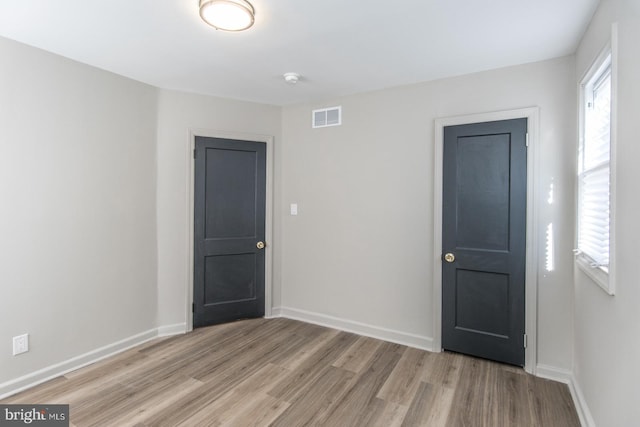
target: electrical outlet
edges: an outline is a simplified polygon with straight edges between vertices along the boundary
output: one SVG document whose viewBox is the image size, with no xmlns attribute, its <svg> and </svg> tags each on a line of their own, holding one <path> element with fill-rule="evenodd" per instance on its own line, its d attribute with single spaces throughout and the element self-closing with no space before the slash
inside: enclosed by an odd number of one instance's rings
<svg viewBox="0 0 640 427">
<path fill-rule="evenodd" d="M 24 353 L 29 351 L 29 337 L 28 333 L 23 335 L 13 337 L 13 354 L 14 356 L 19 354 Z"/>
</svg>

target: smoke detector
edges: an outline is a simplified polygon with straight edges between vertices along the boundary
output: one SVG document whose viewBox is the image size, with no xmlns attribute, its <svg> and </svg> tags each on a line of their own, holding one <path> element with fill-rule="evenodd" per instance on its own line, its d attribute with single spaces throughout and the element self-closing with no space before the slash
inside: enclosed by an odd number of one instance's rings
<svg viewBox="0 0 640 427">
<path fill-rule="evenodd" d="M 291 72 L 287 72 L 289 73 L 285 73 L 283 76 L 286 82 L 293 85 L 297 83 L 299 80 L 301 76 L 297 73 Z"/>
</svg>

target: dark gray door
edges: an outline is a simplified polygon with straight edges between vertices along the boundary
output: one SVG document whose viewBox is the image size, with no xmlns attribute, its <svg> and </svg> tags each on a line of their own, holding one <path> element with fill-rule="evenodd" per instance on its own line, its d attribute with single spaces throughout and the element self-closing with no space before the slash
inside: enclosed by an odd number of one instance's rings
<svg viewBox="0 0 640 427">
<path fill-rule="evenodd" d="M 446 127 L 444 132 L 443 197 L 443 284 L 442 344 L 445 349 L 520 366 L 524 365 L 525 283 L 526 181 L 526 143 L 527 119 L 510 120 Z"/>
<path fill-rule="evenodd" d="M 266 148 L 264 143 L 202 137 L 196 137 L 195 165 L 194 272 L 194 327 L 216 324 L 244 318 L 260 317 L 264 315 L 264 302 L 265 256 L 263 243 L 265 239 Z"/>
</svg>

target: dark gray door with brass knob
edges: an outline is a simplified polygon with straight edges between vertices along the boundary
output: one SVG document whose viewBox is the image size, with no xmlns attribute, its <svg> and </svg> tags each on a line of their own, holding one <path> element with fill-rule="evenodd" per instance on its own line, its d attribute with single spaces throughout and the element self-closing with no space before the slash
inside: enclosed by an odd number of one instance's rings
<svg viewBox="0 0 640 427">
<path fill-rule="evenodd" d="M 266 148 L 265 143 L 203 137 L 196 137 L 195 144 L 194 221 L 194 305 L 193 326 L 198 327 L 247 318 L 264 316 L 265 292 L 265 231 L 266 174 Z"/>
<path fill-rule="evenodd" d="M 526 143 L 527 123 L 526 118 L 448 127 L 444 129 L 443 197 L 443 233 L 442 344 L 444 349 L 520 366 L 524 365 L 525 296 L 526 173 L 527 153 Z"/>
</svg>

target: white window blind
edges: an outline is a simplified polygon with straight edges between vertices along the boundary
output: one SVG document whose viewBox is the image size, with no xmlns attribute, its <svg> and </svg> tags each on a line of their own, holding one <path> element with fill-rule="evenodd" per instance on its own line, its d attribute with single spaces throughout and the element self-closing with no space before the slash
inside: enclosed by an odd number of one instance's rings
<svg viewBox="0 0 640 427">
<path fill-rule="evenodd" d="M 610 221 L 610 172 L 611 120 L 611 59 L 610 54 L 594 74 L 583 87 L 584 93 L 583 118 L 583 137 L 580 145 L 579 158 L 579 175 L 578 179 L 579 195 L 578 218 L 578 250 L 581 255 L 585 256 L 592 267 L 608 272 L 609 263 Z"/>
</svg>

